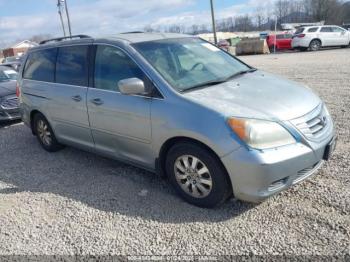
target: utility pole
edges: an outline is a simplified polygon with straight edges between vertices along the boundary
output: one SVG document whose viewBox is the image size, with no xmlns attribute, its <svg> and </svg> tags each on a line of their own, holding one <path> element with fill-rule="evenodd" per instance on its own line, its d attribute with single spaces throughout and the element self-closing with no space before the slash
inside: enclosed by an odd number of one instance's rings
<svg viewBox="0 0 350 262">
<path fill-rule="evenodd" d="M 67 18 L 68 23 L 69 35 L 71 37 L 72 37 L 72 33 L 71 28 L 70 18 L 68 9 L 67 0 L 61 0 L 64 1 Z"/>
<path fill-rule="evenodd" d="M 65 38 L 66 36 L 66 32 L 63 19 L 62 15 L 62 11 L 61 0 L 58 0 L 57 3 L 58 12 L 60 17 L 61 24 L 64 35 Z"/>
<path fill-rule="evenodd" d="M 275 31 L 274 46 L 274 55 L 276 52 L 277 38 L 277 28 L 278 18 L 276 15 L 275 24 Z"/>
<path fill-rule="evenodd" d="M 210 0 L 211 8 L 212 23 L 214 38 L 215 45 L 217 45 L 217 41 L 218 43 L 217 38 L 216 29 L 215 18 L 214 9 L 213 0 Z"/>
</svg>

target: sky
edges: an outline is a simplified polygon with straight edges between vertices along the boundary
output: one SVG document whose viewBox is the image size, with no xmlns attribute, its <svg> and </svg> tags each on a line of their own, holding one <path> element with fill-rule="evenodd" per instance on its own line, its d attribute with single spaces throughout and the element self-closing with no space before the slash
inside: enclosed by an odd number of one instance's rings
<svg viewBox="0 0 350 262">
<path fill-rule="evenodd" d="M 103 35 L 109 35 L 121 32 L 141 30 L 148 25 L 155 27 L 174 24 L 183 24 L 189 26 L 193 24 L 210 24 L 210 0 L 66 0 L 68 4 L 71 20 L 73 34 Z M 60 36 L 63 34 L 57 10 L 57 0 L 0 0 L 0 47 L 4 47 L 12 44 L 19 40 L 29 38 L 34 35 L 47 34 L 54 36 Z M 214 0 L 217 19 L 225 18 L 239 14 L 252 13 L 262 6 L 271 4 L 274 0 Z"/>
</svg>

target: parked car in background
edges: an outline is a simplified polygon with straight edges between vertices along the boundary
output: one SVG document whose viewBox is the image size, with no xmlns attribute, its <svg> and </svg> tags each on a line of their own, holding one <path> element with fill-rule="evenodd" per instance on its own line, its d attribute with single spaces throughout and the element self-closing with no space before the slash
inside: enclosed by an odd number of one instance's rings
<svg viewBox="0 0 350 262">
<path fill-rule="evenodd" d="M 4 66 L 0 66 L 0 121 L 15 120 L 20 119 L 20 114 L 18 104 L 18 99 L 16 95 L 16 82 L 18 75 L 18 73 L 12 69 Z"/>
<path fill-rule="evenodd" d="M 293 36 L 292 45 L 293 49 L 297 49 L 303 51 L 309 50 L 316 51 L 323 47 L 346 47 L 350 45 L 350 32 L 342 27 L 336 26 L 328 25 L 326 26 L 316 26 L 302 27 L 298 29 Z"/>
<path fill-rule="evenodd" d="M 266 39 L 268 47 L 269 47 L 270 51 L 270 52 L 274 52 L 276 46 L 276 50 L 287 50 L 292 49 L 291 43 L 292 41 L 292 36 L 294 35 L 287 33 L 283 33 L 285 34 L 269 35 L 268 35 Z"/>
<path fill-rule="evenodd" d="M 215 207 L 233 195 L 239 199 L 252 202 L 259 202 L 300 182 L 314 174 L 331 155 L 335 146 L 335 131 L 332 119 L 323 101 L 307 87 L 256 69 L 242 62 L 214 45 L 196 37 L 178 34 L 148 33 L 126 33 L 110 38 L 90 38 L 86 36 L 71 37 L 65 42 L 63 38 L 47 41 L 27 52 L 18 82 L 18 91 L 23 122 L 33 131 L 44 149 L 50 152 L 58 151 L 66 144 L 136 165 L 159 174 L 165 174 L 180 196 L 190 203 L 203 207 Z"/>
<path fill-rule="evenodd" d="M 228 52 L 229 51 L 230 43 L 226 40 L 220 40 L 218 43 L 218 47 Z"/>
<path fill-rule="evenodd" d="M 22 63 L 22 58 L 20 57 L 6 57 L 8 58 L 4 58 L 2 62 L 1 66 L 5 66 L 10 67 L 17 71 L 18 71 Z"/>
</svg>

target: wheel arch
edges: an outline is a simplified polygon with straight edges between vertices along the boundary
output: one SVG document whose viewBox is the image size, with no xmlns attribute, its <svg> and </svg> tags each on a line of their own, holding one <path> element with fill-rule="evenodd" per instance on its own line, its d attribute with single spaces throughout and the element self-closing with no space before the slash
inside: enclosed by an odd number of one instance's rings
<svg viewBox="0 0 350 262">
<path fill-rule="evenodd" d="M 310 47 L 310 44 L 313 42 L 311 41 L 318 40 L 321 44 L 322 47 L 322 40 L 319 38 L 314 38 L 310 41 L 309 45 Z"/>
<path fill-rule="evenodd" d="M 231 179 L 225 167 L 218 154 L 210 147 L 204 143 L 196 139 L 190 138 L 191 137 L 180 136 L 176 136 L 178 137 L 173 137 L 164 142 L 159 152 L 159 155 L 156 161 L 156 167 L 157 173 L 163 177 L 166 177 L 165 164 L 167 154 L 172 146 L 173 146 L 178 143 L 191 143 L 199 146 L 203 148 L 212 154 L 217 160 L 220 164 L 227 176 L 232 185 L 232 183 Z"/>
</svg>

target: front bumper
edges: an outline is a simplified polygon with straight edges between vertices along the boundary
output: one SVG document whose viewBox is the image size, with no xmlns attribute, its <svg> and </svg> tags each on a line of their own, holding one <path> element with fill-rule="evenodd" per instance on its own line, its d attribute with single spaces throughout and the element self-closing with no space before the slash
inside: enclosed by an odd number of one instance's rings
<svg viewBox="0 0 350 262">
<path fill-rule="evenodd" d="M 19 108 L 9 109 L 1 109 L 0 107 L 0 121 L 6 121 L 17 120 L 21 119 L 21 116 Z"/>
<path fill-rule="evenodd" d="M 322 166 L 324 153 L 327 146 L 333 138 L 335 134 L 331 134 L 328 139 L 315 145 L 311 146 L 301 143 L 263 151 L 252 150 L 242 147 L 221 159 L 230 176 L 235 197 L 241 200 L 251 202 L 257 203 L 302 181 L 313 174 Z"/>
</svg>

